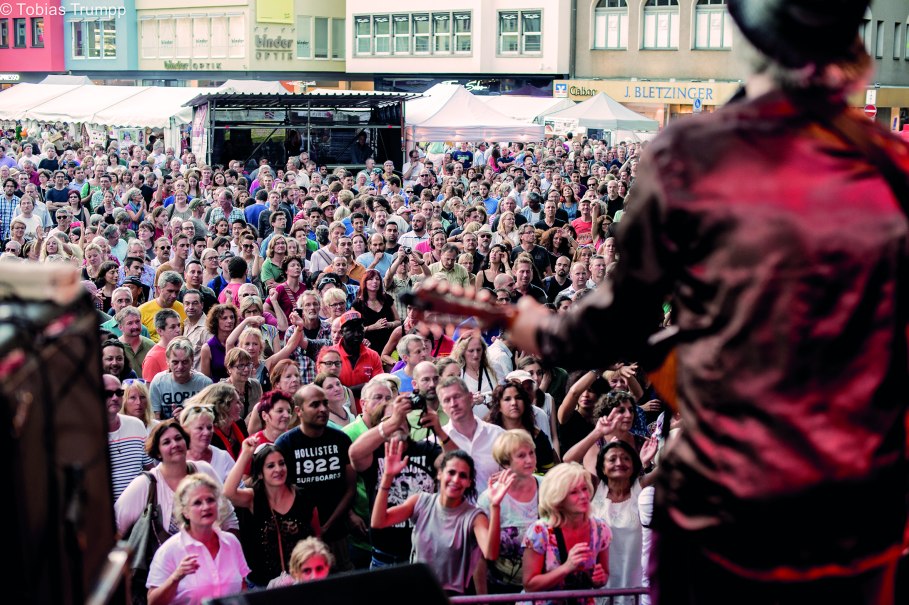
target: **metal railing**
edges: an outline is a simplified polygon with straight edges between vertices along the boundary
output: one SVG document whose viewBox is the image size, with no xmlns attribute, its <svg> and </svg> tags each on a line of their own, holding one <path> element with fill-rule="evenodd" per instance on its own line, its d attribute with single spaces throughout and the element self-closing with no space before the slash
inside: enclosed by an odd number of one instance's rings
<svg viewBox="0 0 909 605">
<path fill-rule="evenodd" d="M 640 597 L 647 594 L 647 588 L 643 587 L 612 589 L 604 588 L 576 590 L 558 590 L 543 592 L 461 596 L 451 597 L 450 602 L 456 605 L 479 605 L 485 603 L 496 603 L 558 601 L 562 600 L 573 599 L 628 596 L 632 597 L 635 605 L 640 604 Z"/>
</svg>

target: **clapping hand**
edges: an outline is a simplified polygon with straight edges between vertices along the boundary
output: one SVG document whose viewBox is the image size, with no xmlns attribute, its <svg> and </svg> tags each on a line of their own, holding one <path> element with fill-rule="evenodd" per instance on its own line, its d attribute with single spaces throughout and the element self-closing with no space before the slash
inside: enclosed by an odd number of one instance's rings
<svg viewBox="0 0 909 605">
<path fill-rule="evenodd" d="M 643 444 L 640 451 L 640 457 L 643 468 L 649 467 L 656 455 L 658 448 L 658 440 L 656 436 L 650 436 Z"/>
<path fill-rule="evenodd" d="M 507 493 L 515 478 L 514 472 L 510 469 L 506 469 L 500 473 L 495 481 L 490 483 L 488 493 L 491 506 L 499 506 L 504 497 Z"/>
</svg>

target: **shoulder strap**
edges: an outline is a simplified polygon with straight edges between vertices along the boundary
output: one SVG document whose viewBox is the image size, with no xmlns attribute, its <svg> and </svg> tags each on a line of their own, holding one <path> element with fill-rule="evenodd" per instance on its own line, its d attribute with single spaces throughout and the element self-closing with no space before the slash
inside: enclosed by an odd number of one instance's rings
<svg viewBox="0 0 909 605">
<path fill-rule="evenodd" d="M 820 118 L 820 123 L 828 128 L 841 139 L 848 143 L 862 154 L 877 168 L 892 190 L 904 213 L 909 217 L 909 174 L 899 166 L 894 156 L 898 152 L 897 147 L 884 132 L 877 128 L 866 128 L 848 108 L 842 107 L 835 109 L 822 110 L 813 112 Z M 909 166 L 909 157 L 906 162 Z"/>
<path fill-rule="evenodd" d="M 142 473 L 148 480 L 150 484 L 148 489 L 147 504 L 153 506 L 153 507 L 157 505 L 157 494 L 156 487 L 157 483 L 156 479 L 153 474 L 147 471 L 143 471 Z"/>
<path fill-rule="evenodd" d="M 559 551 L 559 556 L 561 564 L 562 563 L 566 562 L 568 558 L 568 552 L 565 541 L 563 533 L 560 527 L 555 527 L 553 530 L 555 534 Z"/>
</svg>

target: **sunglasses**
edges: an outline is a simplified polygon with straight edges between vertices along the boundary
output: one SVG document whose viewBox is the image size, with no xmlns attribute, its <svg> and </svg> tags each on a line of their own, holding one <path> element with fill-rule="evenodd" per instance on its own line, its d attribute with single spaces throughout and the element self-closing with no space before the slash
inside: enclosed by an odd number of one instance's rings
<svg viewBox="0 0 909 605">
<path fill-rule="evenodd" d="M 105 390 L 105 394 L 107 398 L 110 398 L 114 396 L 121 397 L 123 396 L 124 392 L 122 388 L 114 390 L 106 389 Z"/>
<path fill-rule="evenodd" d="M 244 249 L 249 250 L 253 249 L 253 245 L 245 244 L 241 247 Z"/>
<path fill-rule="evenodd" d="M 145 380 L 143 379 L 135 378 L 131 378 L 129 379 L 125 379 L 122 383 L 123 386 L 129 386 L 135 383 L 147 384 Z"/>
<path fill-rule="evenodd" d="M 170 250 L 172 249 L 171 246 L 162 246 L 158 249 L 163 250 Z"/>
</svg>

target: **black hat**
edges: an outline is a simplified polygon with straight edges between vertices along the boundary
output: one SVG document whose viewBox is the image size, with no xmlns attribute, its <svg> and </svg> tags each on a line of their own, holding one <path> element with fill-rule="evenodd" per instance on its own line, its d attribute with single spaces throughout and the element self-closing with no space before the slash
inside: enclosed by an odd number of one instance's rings
<svg viewBox="0 0 909 605">
<path fill-rule="evenodd" d="M 857 32 L 870 0 L 729 0 L 728 6 L 730 14 L 744 35 L 758 50 L 786 67 L 793 68 L 803 67 L 811 63 L 827 64 L 842 59 L 853 58 L 861 47 Z"/>
</svg>

